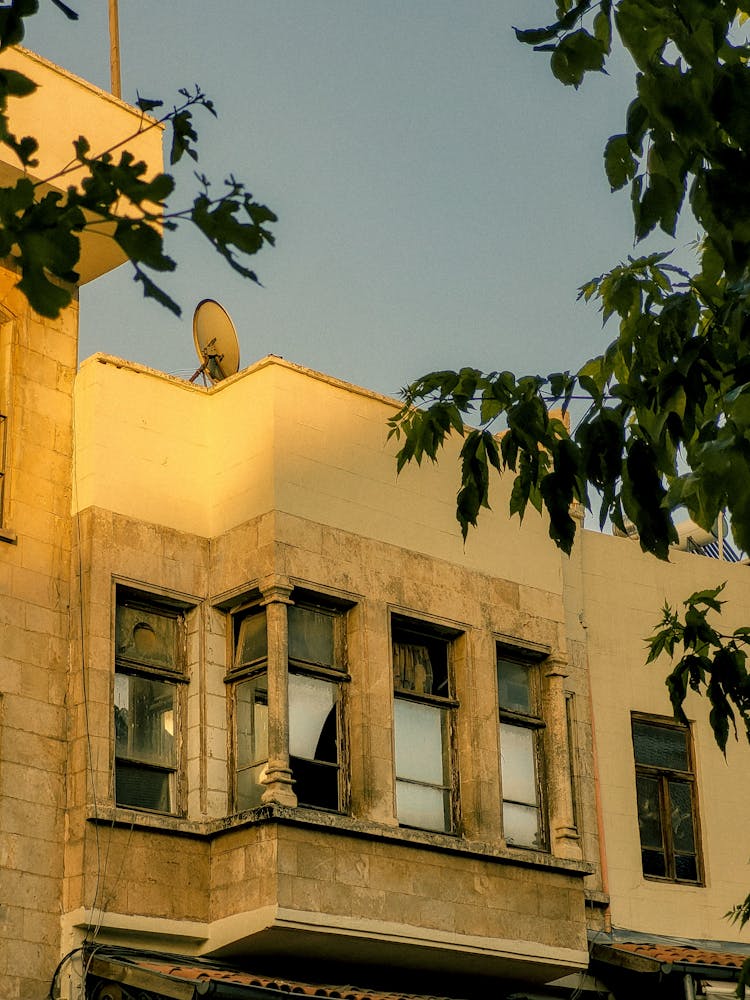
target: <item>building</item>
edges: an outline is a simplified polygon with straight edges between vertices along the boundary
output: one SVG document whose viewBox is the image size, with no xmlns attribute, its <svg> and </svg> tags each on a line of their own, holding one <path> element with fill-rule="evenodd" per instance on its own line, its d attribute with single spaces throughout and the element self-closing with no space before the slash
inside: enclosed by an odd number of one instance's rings
<svg viewBox="0 0 750 1000">
<path fill-rule="evenodd" d="M 350 996 L 559 997 L 719 991 L 749 950 L 721 917 L 746 891 L 741 837 L 750 819 L 747 797 L 737 793 L 749 758 L 744 744 L 730 750 L 728 765 L 714 748 L 701 703 L 688 731 L 670 721 L 662 668 L 643 668 L 643 641 L 661 604 L 728 577 L 733 620 L 750 620 L 745 567 L 680 552 L 664 567 L 643 556 L 634 541 L 582 532 L 570 559 L 553 548 L 542 518 L 508 521 L 506 483 L 464 547 L 455 519 L 452 460 L 397 477 L 385 423 L 396 402 L 271 356 L 208 389 L 102 354 L 76 367 L 77 306 L 52 323 L 31 314 L 7 266 L 0 271 L 0 409 L 4 439 L 0 533 L 0 832 L 0 978 L 9 997 L 272 997 L 290 989 L 335 997 L 348 981 Z M 135 112 L 40 60 L 20 53 L 54 90 L 104 109 L 103 121 Z M 88 277 L 115 265 L 93 249 Z"/>
</svg>

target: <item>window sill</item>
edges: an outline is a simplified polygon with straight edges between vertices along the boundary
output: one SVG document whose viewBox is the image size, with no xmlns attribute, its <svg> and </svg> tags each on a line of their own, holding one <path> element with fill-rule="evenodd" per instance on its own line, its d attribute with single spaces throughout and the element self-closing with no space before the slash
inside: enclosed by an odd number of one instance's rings
<svg viewBox="0 0 750 1000">
<path fill-rule="evenodd" d="M 12 544 L 17 544 L 17 533 L 11 529 L 0 527 L 0 542 L 4 542 Z"/>
<path fill-rule="evenodd" d="M 586 862 L 557 858 L 547 853 L 526 849 L 515 849 L 482 842 L 465 840 L 459 836 L 418 830 L 359 820 L 350 817 L 303 807 L 292 808 L 275 805 L 264 806 L 219 819 L 196 821 L 180 817 L 143 812 L 116 807 L 100 805 L 96 811 L 90 805 L 87 818 L 90 822 L 170 832 L 176 835 L 210 839 L 229 831 L 270 822 L 332 830 L 358 838 L 375 839 L 440 852 L 473 856 L 531 868 L 551 870 L 584 876 L 594 873 L 594 866 Z"/>
<path fill-rule="evenodd" d="M 682 880 L 674 878 L 650 875 L 644 873 L 643 878 L 646 883 L 673 886 L 685 888 L 700 889 L 705 888 L 705 882 L 700 880 Z"/>
</svg>

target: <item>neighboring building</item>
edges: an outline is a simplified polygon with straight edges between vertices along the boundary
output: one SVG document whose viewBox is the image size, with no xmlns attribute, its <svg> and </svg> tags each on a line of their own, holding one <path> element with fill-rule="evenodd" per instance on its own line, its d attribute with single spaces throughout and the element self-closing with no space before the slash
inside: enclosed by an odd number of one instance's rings
<svg viewBox="0 0 750 1000">
<path fill-rule="evenodd" d="M 679 552 L 668 566 L 642 555 L 635 542 L 582 531 L 571 558 L 561 556 L 533 511 L 521 525 L 507 518 L 507 481 L 464 546 L 454 518 L 454 464 L 450 450 L 441 465 L 395 474 L 394 447 L 385 436 L 394 401 L 270 356 L 209 389 L 118 359 L 96 354 L 76 370 L 77 308 L 50 324 L 30 313 L 9 269 L 0 269 L 0 407 L 4 446 L 0 532 L 0 983 L 2 996 L 96 998 L 223 996 L 259 1000 L 295 991 L 350 996 L 543 997 L 717 994 L 748 951 L 721 915 L 747 892 L 742 835 L 750 820 L 750 803 L 740 790 L 750 757 L 744 743 L 730 748 L 727 764 L 715 748 L 699 702 L 689 731 L 670 721 L 661 664 L 645 669 L 643 642 L 663 601 L 728 578 L 732 621 L 750 621 L 746 567 Z M 21 55 L 76 100 L 95 100 L 116 116 L 135 112 L 31 56 Z"/>
</svg>

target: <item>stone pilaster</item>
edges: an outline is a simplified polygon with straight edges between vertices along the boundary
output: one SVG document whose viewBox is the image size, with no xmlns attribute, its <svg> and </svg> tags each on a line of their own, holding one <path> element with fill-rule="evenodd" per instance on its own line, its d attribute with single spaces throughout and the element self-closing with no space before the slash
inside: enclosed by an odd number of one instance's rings
<svg viewBox="0 0 750 1000">
<path fill-rule="evenodd" d="M 268 649 L 268 707 L 269 715 L 268 738 L 268 764 L 262 783 L 266 786 L 260 800 L 266 804 L 274 803 L 296 808 L 297 798 L 293 790 L 293 782 L 289 754 L 288 659 L 288 625 L 287 606 L 292 603 L 291 596 L 292 587 L 288 580 L 274 577 L 264 582 L 261 588 L 263 599 L 261 603 L 265 606 Z"/>
<path fill-rule="evenodd" d="M 580 860 L 582 856 L 579 834 L 574 824 L 573 817 L 568 738 L 563 683 L 566 676 L 567 658 L 558 652 L 541 664 L 544 681 L 544 714 L 546 722 L 545 738 L 551 850 L 555 856 L 572 860 Z"/>
</svg>

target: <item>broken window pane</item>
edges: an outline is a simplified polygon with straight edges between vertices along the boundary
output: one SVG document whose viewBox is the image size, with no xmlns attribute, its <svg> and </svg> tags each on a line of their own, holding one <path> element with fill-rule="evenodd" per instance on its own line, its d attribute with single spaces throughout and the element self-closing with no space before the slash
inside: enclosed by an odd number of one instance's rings
<svg viewBox="0 0 750 1000">
<path fill-rule="evenodd" d="M 338 705 L 340 697 L 340 685 L 320 678 L 297 674 L 289 674 L 289 743 L 292 771 L 295 782 L 294 789 L 300 804 L 335 810 L 340 807 L 339 782 L 339 736 Z"/>
</svg>

